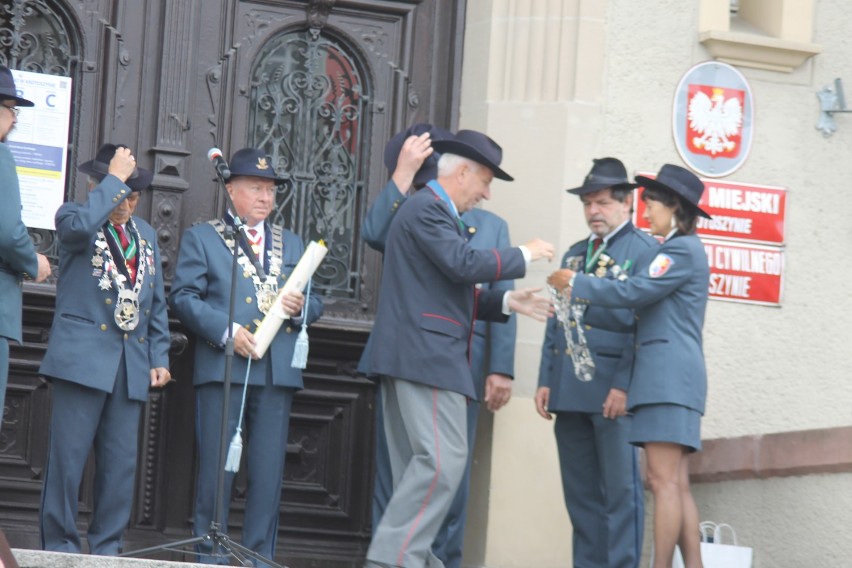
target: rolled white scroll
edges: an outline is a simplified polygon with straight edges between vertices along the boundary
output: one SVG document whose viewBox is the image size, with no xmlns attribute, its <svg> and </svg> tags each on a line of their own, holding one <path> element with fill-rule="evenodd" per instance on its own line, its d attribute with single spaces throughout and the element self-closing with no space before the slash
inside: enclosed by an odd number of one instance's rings
<svg viewBox="0 0 852 568">
<path fill-rule="evenodd" d="M 272 306 L 254 334 L 256 342 L 254 352 L 259 358 L 263 356 L 285 320 L 290 318 L 281 305 L 282 296 L 294 290 L 304 290 L 308 283 L 326 255 L 328 250 L 324 245 L 311 240 L 296 266 L 279 291 Z M 309 298 L 305 298 L 306 306 Z"/>
</svg>

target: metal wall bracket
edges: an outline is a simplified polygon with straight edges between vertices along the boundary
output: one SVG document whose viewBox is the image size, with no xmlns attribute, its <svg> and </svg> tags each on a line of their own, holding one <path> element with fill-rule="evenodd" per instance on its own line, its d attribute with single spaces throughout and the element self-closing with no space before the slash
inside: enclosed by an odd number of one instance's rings
<svg viewBox="0 0 852 568">
<path fill-rule="evenodd" d="M 834 88 L 827 86 L 817 92 L 817 96 L 820 102 L 820 117 L 816 128 L 822 132 L 825 137 L 829 137 L 838 129 L 833 115 L 836 113 L 851 113 L 852 109 L 847 109 L 845 99 L 841 78 L 834 79 Z"/>
</svg>

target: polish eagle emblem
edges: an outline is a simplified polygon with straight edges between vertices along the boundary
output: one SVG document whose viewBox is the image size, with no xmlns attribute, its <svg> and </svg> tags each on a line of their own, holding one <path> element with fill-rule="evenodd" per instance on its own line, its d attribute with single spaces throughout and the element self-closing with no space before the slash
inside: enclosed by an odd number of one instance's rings
<svg viewBox="0 0 852 568">
<path fill-rule="evenodd" d="M 740 90 L 700 85 L 689 85 L 687 124 L 687 145 L 690 151 L 716 158 L 721 157 L 734 158 L 739 154 L 743 122 L 745 92 Z"/>
</svg>

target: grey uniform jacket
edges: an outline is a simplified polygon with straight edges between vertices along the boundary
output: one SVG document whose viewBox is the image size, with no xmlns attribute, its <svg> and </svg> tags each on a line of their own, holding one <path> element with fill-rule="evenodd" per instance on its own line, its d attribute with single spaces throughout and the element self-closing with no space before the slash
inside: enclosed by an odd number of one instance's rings
<svg viewBox="0 0 852 568">
<path fill-rule="evenodd" d="M 194 385 L 224 381 L 225 353 L 222 341 L 228 326 L 229 297 L 233 255 L 219 231 L 223 229 L 224 221 L 200 223 L 187 230 L 183 235 L 169 302 L 176 315 L 197 337 L 195 352 Z M 251 385 L 264 385 L 268 365 L 272 366 L 272 381 L 275 386 L 303 388 L 301 369 L 293 368 L 291 364 L 299 327 L 292 319 L 287 320 L 275 337 L 263 358 L 252 363 L 248 380 Z M 256 332 L 256 322 L 262 321 L 264 317 L 257 304 L 255 288 L 251 274 L 240 267 L 238 271 L 234 322 Z M 304 246 L 300 237 L 282 227 L 275 227 L 275 231 L 280 232 L 283 245 L 280 274 L 278 280 L 280 288 L 293 270 L 304 252 Z M 312 292 L 306 300 L 308 325 L 317 320 L 323 312 L 321 297 Z M 233 360 L 232 379 L 234 383 L 244 384 L 248 359 L 236 355 Z M 264 254 L 267 258 L 267 272 L 273 243 L 273 226 L 267 223 L 265 227 Z M 240 249 L 240 257 L 246 257 L 246 250 Z"/>
<path fill-rule="evenodd" d="M 702 333 L 708 296 L 709 269 L 705 250 L 699 238 L 693 235 L 675 235 L 646 257 L 637 267 L 636 274 L 625 281 L 602 280 L 578 274 L 574 282 L 572 301 L 606 307 L 626 307 L 635 309 L 636 316 L 635 357 L 632 382 L 628 395 L 628 409 L 647 404 L 674 403 L 704 412 L 707 388 Z"/>
<path fill-rule="evenodd" d="M 587 307 L 583 320 L 585 335 L 595 363 L 595 372 L 593 381 L 584 382 L 577 379 L 570 355 L 566 354 L 566 342 L 562 324 L 554 317 L 548 319 L 542 353 L 539 374 L 539 387 L 547 387 L 551 389 L 548 405 L 549 411 L 566 411 L 600 413 L 604 402 L 611 388 L 618 388 L 625 391 L 629 389 L 633 362 L 635 317 L 632 309 L 623 308 L 608 308 L 593 304 Z M 657 241 L 628 223 L 607 240 L 604 253 L 609 256 L 631 276 L 635 274 L 637 261 L 659 246 Z M 571 247 L 563 257 L 561 268 L 574 267 L 583 269 L 590 239 L 584 239 Z M 572 337 L 577 342 L 576 329 L 571 329 Z"/>
<path fill-rule="evenodd" d="M 150 369 L 169 366 L 168 352 L 170 343 L 164 287 L 156 234 L 153 228 L 142 219 L 133 216 L 133 223 L 138 231 L 138 279 L 142 279 L 139 295 L 139 323 L 133 331 L 119 329 L 114 317 L 117 295 L 115 283 L 106 288 L 104 254 L 100 252 L 112 237 L 103 229 L 112 210 L 119 201 L 129 195 L 130 189 L 116 177 L 109 175 L 90 192 L 84 204 L 70 202 L 62 205 L 56 213 L 56 227 L 59 244 L 59 275 L 55 313 L 49 340 L 49 345 L 40 369 L 41 374 L 76 383 L 91 388 L 112 392 L 118 366 L 123 354 L 127 372 L 129 397 L 133 400 L 146 400 L 150 381 Z"/>
<path fill-rule="evenodd" d="M 470 361 L 476 392 L 483 393 L 484 379 L 487 374 L 498 373 L 513 377 L 517 322 L 514 314 L 504 323 L 477 320 L 474 324 Z M 362 230 L 363 239 L 374 249 L 383 252 L 391 223 L 400 206 L 408 199 L 400 193 L 394 181 L 390 180 L 374 201 L 365 218 Z M 464 225 L 463 234 L 472 247 L 480 249 L 509 248 L 510 244 L 508 225 L 505 220 L 486 210 L 475 208 L 461 215 Z M 514 283 L 511 279 L 502 281 L 480 283 L 480 289 L 492 289 L 506 291 L 514 289 Z M 359 364 L 359 372 L 366 374 L 370 356 L 368 352 Z"/>
<path fill-rule="evenodd" d="M 408 199 L 398 212 L 389 229 L 384 258 L 384 269 L 376 319 L 372 335 L 371 369 L 374 373 L 392 376 L 460 393 L 476 399 L 469 361 L 469 348 L 474 320 L 478 318 L 505 322 L 501 309 L 504 292 L 500 290 L 477 290 L 475 283 L 522 277 L 525 272 L 524 258 L 519 248 L 480 250 L 472 248 L 464 238 L 462 225 L 446 203 L 428 185 Z"/>
<path fill-rule="evenodd" d="M 21 341 L 22 316 L 22 277 L 24 273 L 35 277 L 38 270 L 38 262 L 33 244 L 28 235 L 26 227 L 21 218 L 21 198 L 15 162 L 10 151 L 5 143 L 0 143 L 0 205 L 0 336 L 19 342 Z"/>
</svg>

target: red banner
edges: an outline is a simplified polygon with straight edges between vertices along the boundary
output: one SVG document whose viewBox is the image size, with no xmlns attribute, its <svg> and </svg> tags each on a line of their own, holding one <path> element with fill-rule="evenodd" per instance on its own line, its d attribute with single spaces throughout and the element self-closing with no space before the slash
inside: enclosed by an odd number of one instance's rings
<svg viewBox="0 0 852 568">
<path fill-rule="evenodd" d="M 697 232 L 698 236 L 749 242 L 780 245 L 784 243 L 785 223 L 787 199 L 787 190 L 781 187 L 725 182 L 709 179 L 702 179 L 706 187 L 699 204 L 701 208 L 711 214 L 713 219 L 699 218 Z M 637 194 L 635 201 L 634 223 L 638 227 L 646 230 L 650 228 L 643 218 L 645 208 L 644 204 Z M 656 174 L 639 172 L 637 174 L 654 179 Z"/>
<path fill-rule="evenodd" d="M 712 299 L 780 306 L 784 264 L 784 252 L 781 248 L 702 239 L 708 259 L 710 270 L 709 292 Z"/>
</svg>

